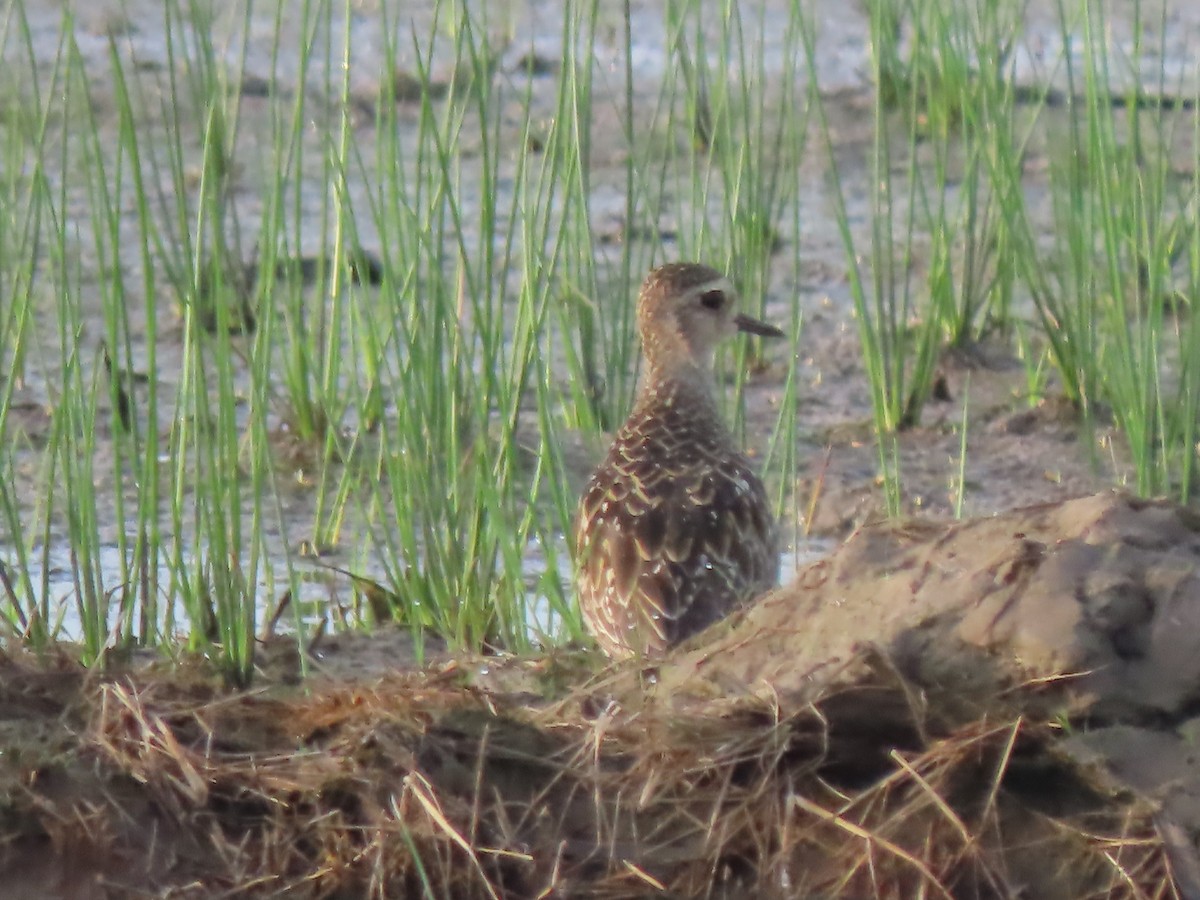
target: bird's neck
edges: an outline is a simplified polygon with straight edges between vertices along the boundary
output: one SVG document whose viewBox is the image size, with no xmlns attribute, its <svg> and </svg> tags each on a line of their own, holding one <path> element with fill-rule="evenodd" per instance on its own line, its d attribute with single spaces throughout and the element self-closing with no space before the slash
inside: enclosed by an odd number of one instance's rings
<svg viewBox="0 0 1200 900">
<path fill-rule="evenodd" d="M 699 414 L 711 414 L 715 422 L 720 421 L 717 401 L 715 376 L 711 365 L 706 365 L 691 359 L 670 361 L 670 365 L 656 364 L 648 365 L 642 374 L 635 407 L 639 412 L 656 408 L 682 406 Z"/>
</svg>

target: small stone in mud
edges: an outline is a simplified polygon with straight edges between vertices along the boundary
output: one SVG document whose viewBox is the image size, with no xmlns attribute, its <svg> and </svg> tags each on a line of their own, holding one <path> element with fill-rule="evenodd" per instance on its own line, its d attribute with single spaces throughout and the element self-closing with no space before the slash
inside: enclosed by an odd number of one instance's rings
<svg viewBox="0 0 1200 900">
<path fill-rule="evenodd" d="M 378 257 L 366 250 L 359 248 L 349 257 L 349 273 L 353 283 L 374 286 L 378 286 L 382 283 L 384 270 L 382 262 Z"/>
<path fill-rule="evenodd" d="M 391 88 L 394 102 L 404 104 L 413 104 L 420 103 L 426 95 L 431 100 L 441 100 L 448 94 L 448 84 L 444 82 L 435 82 L 422 78 L 407 71 L 398 69 L 393 77 Z"/>
<path fill-rule="evenodd" d="M 255 75 L 243 75 L 239 87 L 240 96 L 262 98 L 271 96 L 274 92 L 272 82 L 268 79 Z"/>
<path fill-rule="evenodd" d="M 515 66 L 515 71 L 524 72 L 534 77 L 556 74 L 562 67 L 558 61 L 542 56 L 533 51 L 531 51 L 520 57 Z"/>
<path fill-rule="evenodd" d="M 678 237 L 677 233 L 674 229 L 666 228 L 657 228 L 651 225 L 641 224 L 626 225 L 622 223 L 616 225 L 615 229 L 601 233 L 598 238 L 601 244 L 623 243 L 627 241 L 643 241 L 668 243 L 676 241 Z"/>
<path fill-rule="evenodd" d="M 949 402 L 953 400 L 953 396 L 949 386 L 945 372 L 940 371 L 936 373 L 930 392 L 931 399 L 936 402 Z"/>
<path fill-rule="evenodd" d="M 219 329 L 220 321 L 219 304 L 226 303 L 228 329 L 231 334 L 252 334 L 258 321 L 251 303 L 259 278 L 259 267 L 256 261 L 246 262 L 233 262 L 223 265 L 210 259 L 201 267 L 194 297 L 195 307 L 194 312 L 201 328 L 208 333 L 215 334 Z"/>
</svg>

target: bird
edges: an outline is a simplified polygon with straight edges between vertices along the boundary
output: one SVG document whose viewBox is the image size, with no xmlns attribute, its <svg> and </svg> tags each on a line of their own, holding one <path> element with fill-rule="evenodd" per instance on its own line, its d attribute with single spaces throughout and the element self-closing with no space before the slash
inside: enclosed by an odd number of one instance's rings
<svg viewBox="0 0 1200 900">
<path fill-rule="evenodd" d="M 738 296 L 729 278 L 707 265 L 677 262 L 663 265 L 648 273 L 637 298 L 637 323 L 644 362 L 633 409 L 583 490 L 575 532 L 576 588 L 582 619 L 598 645 L 610 658 L 657 657 L 775 585 L 778 571 L 777 528 L 763 484 L 720 416 L 713 364 L 716 345 L 739 332 L 782 338 L 782 330 L 737 311 Z"/>
</svg>

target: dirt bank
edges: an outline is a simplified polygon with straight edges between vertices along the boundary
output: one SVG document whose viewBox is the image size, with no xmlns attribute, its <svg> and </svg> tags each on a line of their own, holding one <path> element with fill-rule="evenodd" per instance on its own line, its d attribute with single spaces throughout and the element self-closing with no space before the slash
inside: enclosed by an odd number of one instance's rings
<svg viewBox="0 0 1200 900">
<path fill-rule="evenodd" d="M 340 897 L 452 896 L 1195 897 L 1196 779 L 1189 728 L 1200 681 L 1199 520 L 1178 508 L 1103 495 L 960 524 L 909 523 L 862 530 L 831 558 L 653 669 L 630 666 L 596 671 L 594 656 L 563 654 L 535 660 L 443 660 L 423 671 L 274 685 L 236 695 L 189 666 L 96 676 L 62 664 L 7 658 L 0 683 L 5 848 L 0 892 L 7 896 Z"/>
</svg>

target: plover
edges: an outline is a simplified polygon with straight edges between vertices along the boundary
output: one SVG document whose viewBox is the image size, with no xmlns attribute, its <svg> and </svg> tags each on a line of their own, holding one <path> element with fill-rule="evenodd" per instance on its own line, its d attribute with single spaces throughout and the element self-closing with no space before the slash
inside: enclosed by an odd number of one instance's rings
<svg viewBox="0 0 1200 900">
<path fill-rule="evenodd" d="M 609 657 L 657 656 L 775 584 L 778 570 L 776 527 L 763 485 L 718 413 L 713 360 L 716 344 L 740 331 L 765 336 L 783 336 L 779 329 L 737 312 L 737 295 L 729 279 L 705 265 L 673 262 L 651 271 L 641 289 L 636 310 L 644 363 L 635 406 L 584 491 L 576 533 L 577 589 L 584 622 Z"/>
</svg>

